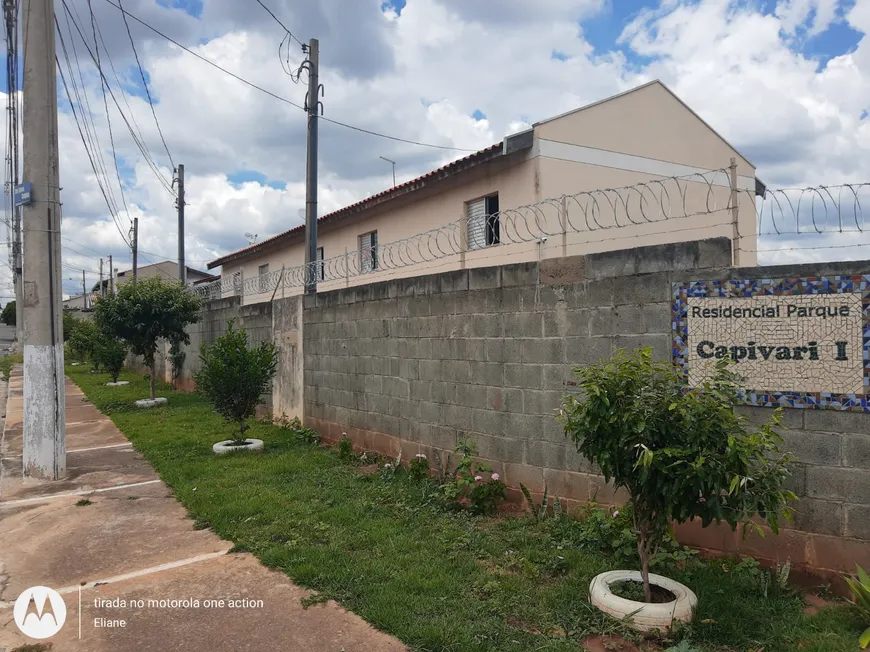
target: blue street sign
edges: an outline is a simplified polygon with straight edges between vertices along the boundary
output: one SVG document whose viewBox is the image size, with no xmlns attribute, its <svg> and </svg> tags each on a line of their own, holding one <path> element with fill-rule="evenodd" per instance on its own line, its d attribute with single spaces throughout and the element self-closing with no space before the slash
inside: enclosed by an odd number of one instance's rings
<svg viewBox="0 0 870 652">
<path fill-rule="evenodd" d="M 14 206 L 22 206 L 31 203 L 31 182 L 25 182 L 14 187 Z"/>
</svg>

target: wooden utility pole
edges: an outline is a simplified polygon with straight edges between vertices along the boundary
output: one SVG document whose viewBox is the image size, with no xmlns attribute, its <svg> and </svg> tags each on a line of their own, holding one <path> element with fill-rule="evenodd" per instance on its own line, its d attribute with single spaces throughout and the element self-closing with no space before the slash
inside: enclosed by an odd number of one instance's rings
<svg viewBox="0 0 870 652">
<path fill-rule="evenodd" d="M 65 409 L 65 387 L 63 363 L 61 255 L 57 101 L 53 0 L 23 0 L 21 8 L 23 36 L 23 182 L 32 184 L 29 202 L 21 206 L 24 252 L 22 297 L 24 356 L 23 471 L 25 476 L 56 480 L 66 472 Z"/>
</svg>

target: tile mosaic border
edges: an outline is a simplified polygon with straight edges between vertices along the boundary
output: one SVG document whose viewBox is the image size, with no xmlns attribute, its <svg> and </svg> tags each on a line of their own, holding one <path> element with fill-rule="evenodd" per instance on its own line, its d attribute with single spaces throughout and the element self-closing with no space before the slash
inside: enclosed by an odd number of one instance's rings
<svg viewBox="0 0 870 652">
<path fill-rule="evenodd" d="M 776 296 L 855 293 L 861 295 L 863 316 L 863 339 L 864 381 L 865 394 L 849 394 L 793 392 L 771 392 L 747 390 L 745 397 L 745 404 L 762 407 L 781 407 L 827 409 L 870 412 L 870 275 L 837 276 L 796 278 L 693 281 L 681 283 L 672 283 L 673 296 L 672 309 L 673 359 L 688 377 L 688 358 L 687 299 L 693 297 L 711 297 L 730 298 L 772 295 Z"/>
</svg>

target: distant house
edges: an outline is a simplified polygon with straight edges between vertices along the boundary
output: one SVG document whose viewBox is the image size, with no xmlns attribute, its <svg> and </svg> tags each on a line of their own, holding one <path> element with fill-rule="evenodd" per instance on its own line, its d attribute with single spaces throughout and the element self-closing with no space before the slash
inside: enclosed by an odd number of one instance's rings
<svg viewBox="0 0 870 652">
<path fill-rule="evenodd" d="M 138 267 L 137 274 L 138 279 L 158 277 L 173 281 L 178 281 L 178 266 L 176 262 L 170 261 L 164 261 L 157 263 Z M 188 286 L 192 286 L 196 282 L 214 276 L 208 273 L 187 266 L 186 271 L 186 281 Z M 116 273 L 114 281 L 115 289 L 132 280 L 133 276 L 132 269 Z M 103 279 L 102 286 L 107 292 L 109 287 L 109 279 Z M 92 291 L 100 294 L 100 282 L 93 286 Z"/>
<path fill-rule="evenodd" d="M 67 299 L 63 301 L 63 308 L 66 310 L 83 310 L 91 308 L 91 297 L 87 295 L 74 295 L 76 296 L 71 296 Z"/>
<path fill-rule="evenodd" d="M 404 276 L 557 257 L 723 236 L 734 240 L 735 265 L 754 266 L 757 230 L 754 194 L 764 194 L 765 186 L 755 178 L 755 167 L 660 81 L 653 81 L 620 94 L 540 122 L 489 147 L 319 218 L 317 260 L 327 261 L 319 267 L 319 291 Z M 292 279 L 288 293 L 302 293 L 300 267 L 305 261 L 305 227 L 300 225 L 209 262 L 208 269 L 222 268 L 222 295 L 242 295 L 244 304 L 270 300 L 279 274 Z M 635 194 L 603 191 L 596 198 L 598 205 L 585 213 L 564 197 L 586 192 L 635 186 Z M 728 169 L 734 159 L 739 211 L 725 210 L 731 194 Z M 658 210 L 663 207 L 684 215 L 685 219 L 659 219 Z M 662 181 L 674 177 L 686 177 L 681 187 Z M 442 260 L 432 261 L 436 251 L 447 251 Z M 439 229 L 438 237 L 417 237 Z M 706 178 L 699 175 L 711 170 L 722 171 Z M 523 215 L 511 210 L 530 206 Z M 553 237 L 536 239 L 541 232 Z"/>
</svg>

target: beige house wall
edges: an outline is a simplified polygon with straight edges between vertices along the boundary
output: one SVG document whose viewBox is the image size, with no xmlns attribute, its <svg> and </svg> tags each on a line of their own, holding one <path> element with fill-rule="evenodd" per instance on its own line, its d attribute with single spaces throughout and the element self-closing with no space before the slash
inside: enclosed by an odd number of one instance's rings
<svg viewBox="0 0 870 652">
<path fill-rule="evenodd" d="M 726 236 L 734 243 L 734 265 L 755 266 L 756 258 L 755 168 L 659 82 L 653 83 L 618 97 L 535 125 L 534 147 L 507 160 L 486 163 L 406 196 L 394 199 L 333 225 L 320 226 L 319 242 L 327 259 L 358 251 L 360 235 L 376 229 L 380 246 L 445 226 L 463 218 L 466 202 L 497 192 L 501 211 L 502 244 L 392 270 L 384 259 L 378 272 L 319 282 L 318 288 L 324 291 L 398 277 L 548 258 Z M 302 235 L 271 250 L 226 263 L 222 273 L 226 283 L 239 270 L 245 280 L 257 277 L 259 265 L 268 263 L 270 272 L 302 265 L 304 261 Z M 739 214 L 735 230 L 734 213 L 728 206 L 731 198 L 730 159 L 736 160 Z M 243 303 L 269 301 L 273 293 L 245 294 Z M 303 292 L 297 280 L 296 286 L 278 289 L 277 298 Z M 644 184 L 649 184 L 646 191 L 600 191 Z M 223 296 L 234 293 L 228 284 Z M 537 236 L 543 232 L 547 239 L 539 242 Z M 668 180 L 677 176 L 688 178 L 678 181 Z"/>
</svg>

